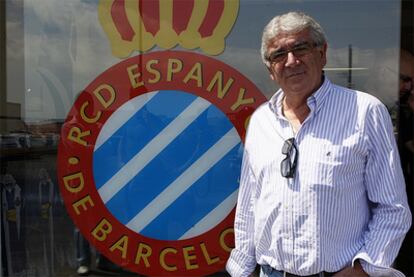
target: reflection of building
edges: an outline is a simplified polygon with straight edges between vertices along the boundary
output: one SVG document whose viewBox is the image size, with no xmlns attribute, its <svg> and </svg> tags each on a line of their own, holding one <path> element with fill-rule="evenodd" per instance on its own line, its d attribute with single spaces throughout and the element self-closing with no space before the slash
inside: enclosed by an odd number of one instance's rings
<svg viewBox="0 0 414 277">
<path fill-rule="evenodd" d="M 8 133 L 15 131 L 25 131 L 28 129 L 27 128 L 24 123 L 21 119 L 21 108 L 20 104 L 14 103 L 12 103 L 4 101 L 4 102 L 0 103 L 1 108 L 0 111 L 0 132 L 1 134 Z M 5 100 L 2 98 L 0 98 L 0 101 Z"/>
<path fill-rule="evenodd" d="M 21 153 L 28 146 L 27 127 L 25 123 L 20 119 L 20 105 L 18 104 L 4 102 L 0 104 L 0 105 L 6 109 L 0 111 L 0 152 L 2 157 L 3 157 L 11 153 Z M 5 100 L 0 98 L 1 100 Z"/>
</svg>

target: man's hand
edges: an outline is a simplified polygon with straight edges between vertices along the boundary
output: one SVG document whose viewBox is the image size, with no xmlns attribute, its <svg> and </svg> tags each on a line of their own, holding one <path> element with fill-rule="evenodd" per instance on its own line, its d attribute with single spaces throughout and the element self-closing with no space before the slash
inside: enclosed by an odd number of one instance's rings
<svg viewBox="0 0 414 277">
<path fill-rule="evenodd" d="M 359 262 L 360 261 L 355 261 L 354 266 L 355 267 L 350 266 L 345 268 L 334 275 L 334 277 L 365 277 L 370 276 L 366 273 L 365 273 L 362 267 Z"/>
</svg>

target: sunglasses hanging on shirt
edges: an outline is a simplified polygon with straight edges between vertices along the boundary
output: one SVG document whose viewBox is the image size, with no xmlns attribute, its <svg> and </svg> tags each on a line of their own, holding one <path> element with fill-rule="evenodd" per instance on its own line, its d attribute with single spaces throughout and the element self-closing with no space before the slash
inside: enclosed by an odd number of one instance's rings
<svg viewBox="0 0 414 277">
<path fill-rule="evenodd" d="M 298 151 L 295 145 L 295 140 L 294 138 L 290 138 L 286 140 L 285 139 L 282 149 L 282 154 L 287 156 L 282 160 L 280 167 L 281 175 L 286 178 L 293 178 L 295 175 L 297 161 Z"/>
</svg>

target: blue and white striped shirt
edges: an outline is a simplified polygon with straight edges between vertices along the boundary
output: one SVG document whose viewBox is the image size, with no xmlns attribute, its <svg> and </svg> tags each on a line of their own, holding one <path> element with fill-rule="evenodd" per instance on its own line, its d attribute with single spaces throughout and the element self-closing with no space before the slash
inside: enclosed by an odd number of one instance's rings
<svg viewBox="0 0 414 277">
<path fill-rule="evenodd" d="M 386 108 L 381 102 L 371 95 L 337 86 L 325 78 L 323 85 L 306 101 L 311 111 L 296 135 L 282 112 L 283 91 L 279 90 L 269 101 L 258 108 L 251 118 L 246 139 L 235 224 L 236 247 L 231 253 L 227 268 L 231 275 L 239 277 L 248 276 L 254 269 L 257 263 L 299 275 L 311 275 L 322 271 L 337 272 L 360 258 L 363 269 L 372 276 L 403 276 L 401 272 L 390 268 L 398 252 L 405 235 L 411 224 L 411 215 L 407 202 L 404 181 L 390 118 Z M 280 153 L 285 140 L 295 136 L 298 153 L 298 162 L 295 178 L 288 179 L 281 176 L 280 163 L 286 156 Z"/>
</svg>

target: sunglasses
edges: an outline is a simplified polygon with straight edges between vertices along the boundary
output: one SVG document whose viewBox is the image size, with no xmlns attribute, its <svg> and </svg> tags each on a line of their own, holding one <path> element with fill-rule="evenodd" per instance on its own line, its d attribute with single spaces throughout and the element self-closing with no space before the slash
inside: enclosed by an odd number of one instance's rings
<svg viewBox="0 0 414 277">
<path fill-rule="evenodd" d="M 281 175 L 286 178 L 293 178 L 295 174 L 297 161 L 298 152 L 296 147 L 295 144 L 295 140 L 294 138 L 290 138 L 286 140 L 285 139 L 282 149 L 282 154 L 287 156 L 282 161 L 280 167 Z"/>
<path fill-rule="evenodd" d="M 276 64 L 285 61 L 290 51 L 296 57 L 300 57 L 304 56 L 308 54 L 316 47 L 320 46 L 319 44 L 307 42 L 304 42 L 297 45 L 296 45 L 289 49 L 283 49 L 277 50 L 273 52 L 267 57 L 268 61 L 272 64 Z"/>
</svg>

